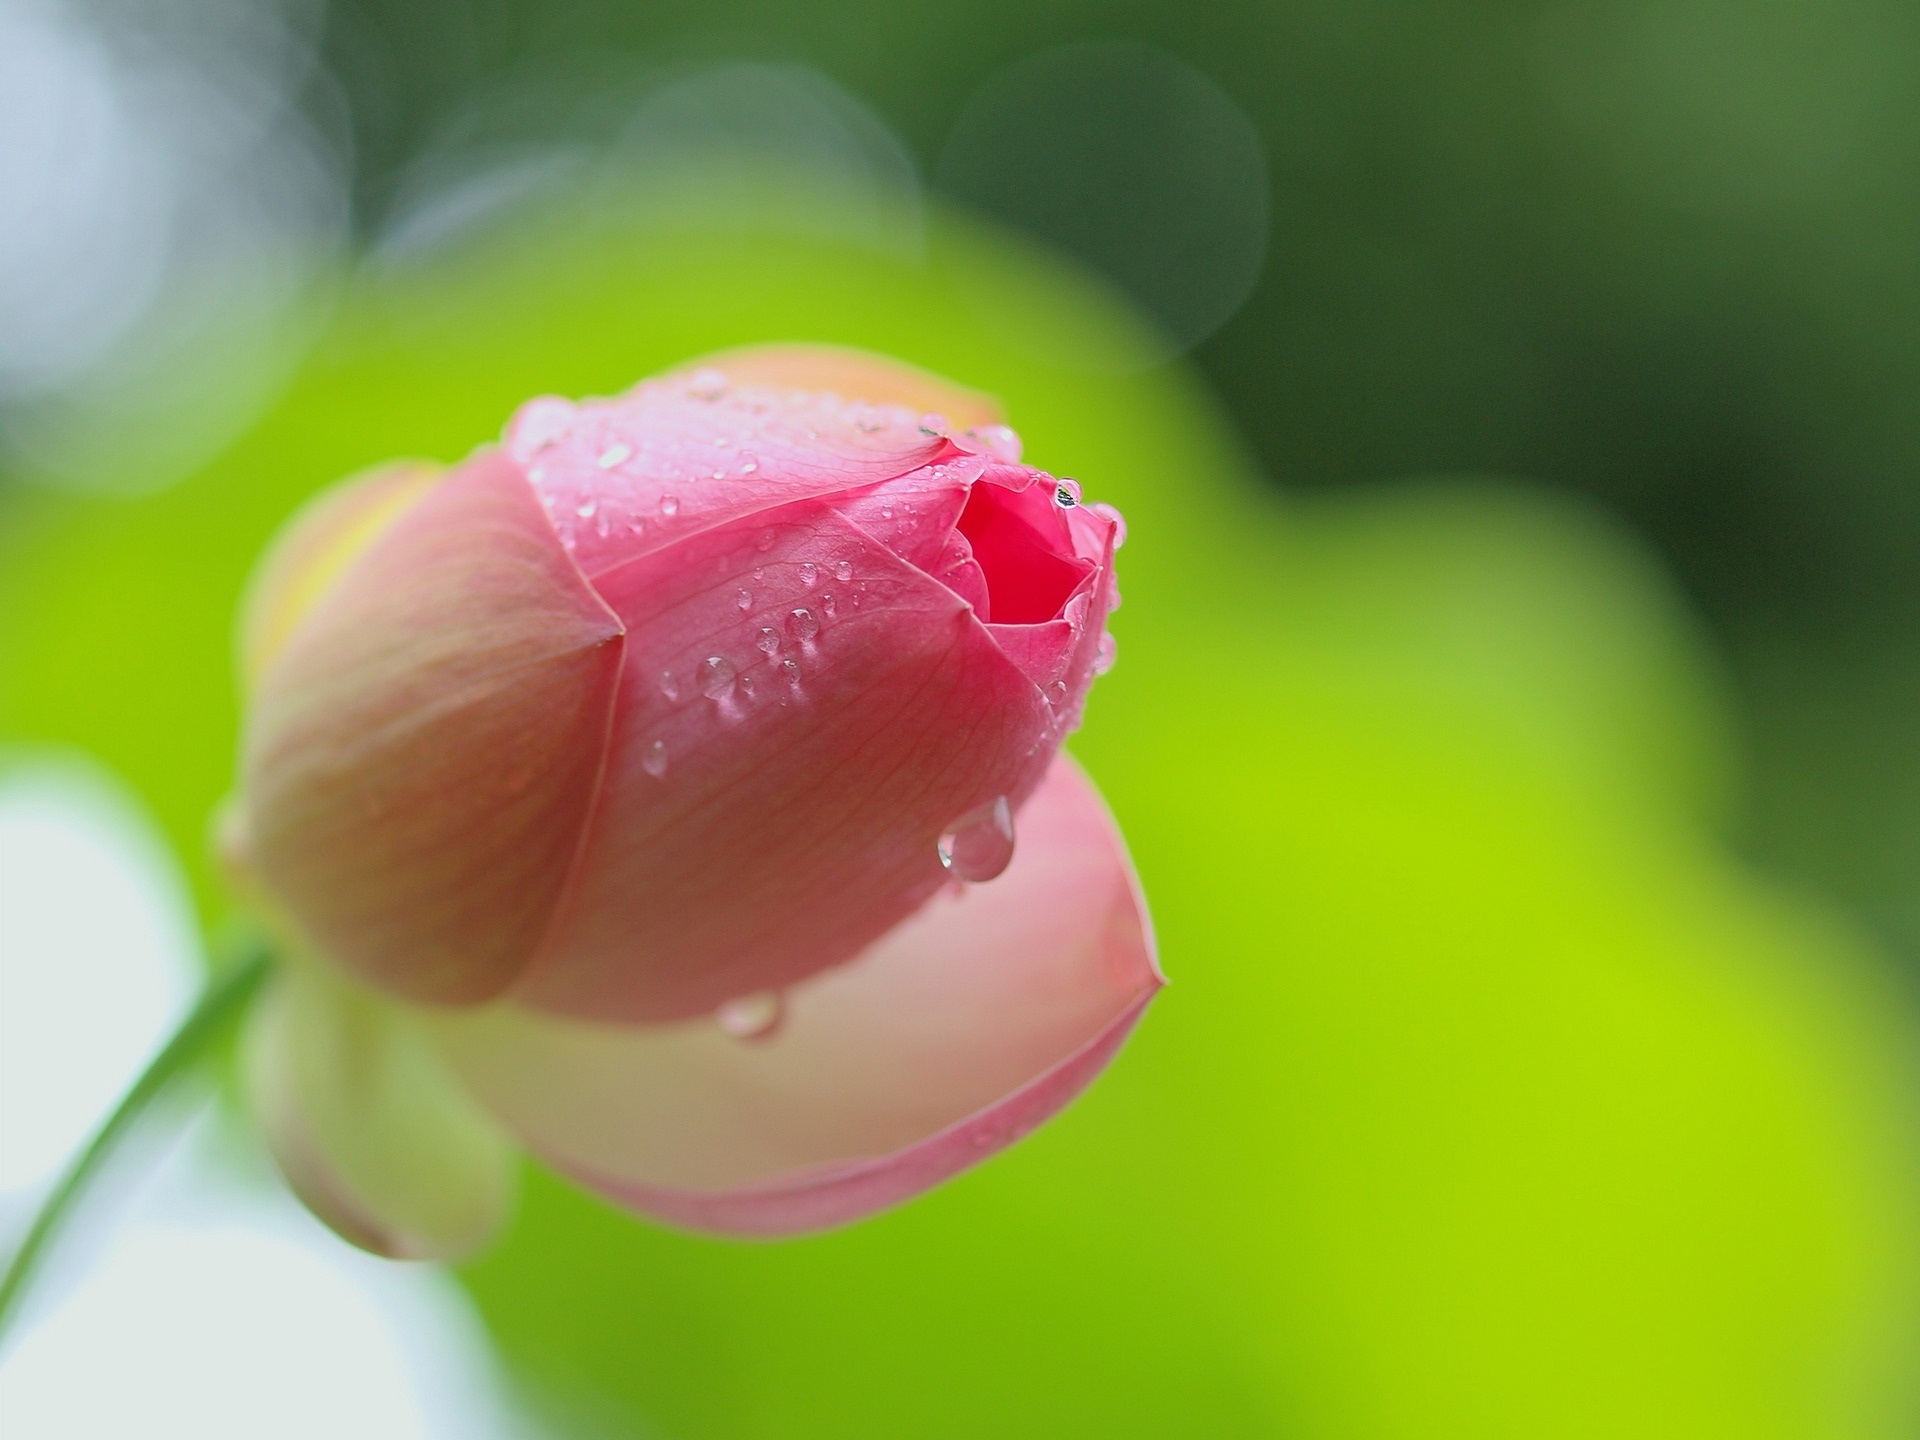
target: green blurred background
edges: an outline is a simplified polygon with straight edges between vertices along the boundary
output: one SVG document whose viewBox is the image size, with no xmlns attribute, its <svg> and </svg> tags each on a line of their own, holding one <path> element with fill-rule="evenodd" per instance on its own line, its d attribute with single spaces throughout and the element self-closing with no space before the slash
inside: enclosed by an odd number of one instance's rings
<svg viewBox="0 0 1920 1440">
<path fill-rule="evenodd" d="M 254 137 L 294 134 L 312 190 L 231 324 L 188 326 L 0 394 L 0 742 L 81 747 L 133 784 L 188 861 L 209 921 L 226 907 L 203 861 L 206 816 L 231 776 L 230 612 L 252 556 L 298 499 L 346 471 L 397 453 L 459 457 L 533 392 L 605 393 L 700 351 L 762 338 L 835 340 L 893 352 L 1002 395 L 1032 457 L 1127 512 L 1119 656 L 1075 741 L 1135 846 L 1173 982 L 1111 1074 L 1058 1123 L 971 1176 L 851 1231 L 775 1247 L 688 1239 L 630 1220 L 538 1174 L 510 1239 L 462 1275 L 511 1371 L 568 1432 L 673 1436 L 1894 1436 L 1914 1433 L 1913 967 L 1920 962 L 1920 405 L 1920 11 L 1862 0 L 1415 4 L 616 4 L 609 0 L 355 0 L 272 11 L 230 0 L 158 27 L 209 73 L 274 79 Z M 68 7 L 87 26 L 151 13 Z"/>
</svg>

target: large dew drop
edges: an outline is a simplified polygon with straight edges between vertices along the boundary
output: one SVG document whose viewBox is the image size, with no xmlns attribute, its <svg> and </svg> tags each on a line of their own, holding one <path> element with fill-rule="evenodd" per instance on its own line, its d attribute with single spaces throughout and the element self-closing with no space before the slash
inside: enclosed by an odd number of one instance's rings
<svg viewBox="0 0 1920 1440">
<path fill-rule="evenodd" d="M 770 1039 L 780 1026 L 785 1016 L 786 1006 L 783 995 L 777 991 L 765 991 L 731 999 L 721 1004 L 715 1012 L 716 1025 L 727 1035 L 740 1041 L 759 1041 Z"/>
<path fill-rule="evenodd" d="M 938 851 L 942 865 L 957 879 L 977 883 L 994 879 L 1006 869 L 1012 858 L 1015 844 L 1014 824 L 1008 799 L 1002 795 L 991 803 L 958 819 L 939 840 Z"/>
</svg>

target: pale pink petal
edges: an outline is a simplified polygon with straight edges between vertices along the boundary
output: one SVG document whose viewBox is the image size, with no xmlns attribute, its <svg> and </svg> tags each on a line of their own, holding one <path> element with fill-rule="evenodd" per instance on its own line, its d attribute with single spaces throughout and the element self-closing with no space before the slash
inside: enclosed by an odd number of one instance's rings
<svg viewBox="0 0 1920 1440">
<path fill-rule="evenodd" d="M 362 551 L 320 599 L 260 679 L 243 751 L 243 805 L 235 831 L 245 867 L 303 937 L 327 958 L 378 986 L 415 1000 L 463 1004 L 497 995 L 529 963 L 554 914 L 596 794 L 621 660 L 621 626 L 562 550 L 517 466 L 499 452 L 485 452 L 443 478 Z"/>
<path fill-rule="evenodd" d="M 681 375 L 715 370 L 737 383 L 832 393 L 849 400 L 904 407 L 917 413 L 943 416 L 957 431 L 976 427 L 985 433 L 984 442 L 1004 450 L 1011 444 L 1014 459 L 1018 457 L 1018 442 L 1004 426 L 1000 404 L 991 397 L 901 361 L 862 350 L 822 344 L 766 344 L 713 353 L 678 368 Z"/>
<path fill-rule="evenodd" d="M 240 668 L 250 689 L 322 593 L 359 552 L 433 483 L 443 467 L 432 462 L 402 460 L 375 467 L 334 485 L 309 502 L 281 530 L 255 569 L 242 602 L 239 627 Z"/>
<path fill-rule="evenodd" d="M 1096 791 L 1070 759 L 1061 757 L 1020 817 L 1019 844 L 1011 867 L 996 880 L 936 899 L 850 964 L 793 989 L 783 1021 L 761 1040 L 735 1039 L 710 1020 L 634 1029 L 565 1021 L 503 1004 L 480 1011 L 424 1017 L 445 1056 L 479 1101 L 539 1156 L 623 1204 L 681 1225 L 733 1234 L 777 1235 L 846 1222 L 938 1183 L 1025 1134 L 1072 1098 L 1109 1059 L 1160 984 L 1146 912 L 1118 834 Z"/>
<path fill-rule="evenodd" d="M 309 962 L 288 960 L 249 1016 L 243 1072 L 252 1109 L 279 1167 L 301 1200 L 342 1237 L 363 1248 L 394 1259 L 455 1259 L 473 1253 L 499 1233 L 511 1210 L 518 1162 L 510 1142 L 460 1087 L 404 1013 Z"/>
<path fill-rule="evenodd" d="M 699 1015 L 744 992 L 787 985 L 852 956 L 912 911 L 944 882 L 937 841 L 949 823 L 1004 794 L 1017 809 L 1045 773 L 1054 719 L 1043 697 L 991 639 L 961 599 L 819 502 L 802 502 L 602 574 L 597 585 L 628 630 L 628 652 L 604 788 L 568 905 L 536 964 L 513 993 L 526 1005 L 577 1016 L 637 1022 Z"/>
</svg>

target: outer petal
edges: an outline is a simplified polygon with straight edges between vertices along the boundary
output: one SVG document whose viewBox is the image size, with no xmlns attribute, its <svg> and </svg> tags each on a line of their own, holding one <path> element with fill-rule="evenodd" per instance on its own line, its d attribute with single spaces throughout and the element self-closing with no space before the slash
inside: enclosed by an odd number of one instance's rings
<svg viewBox="0 0 1920 1440">
<path fill-rule="evenodd" d="M 897 405 L 919 413 L 938 413 L 958 429 L 1000 425 L 1005 418 L 998 400 L 896 359 L 853 348 L 818 344 L 767 344 L 718 352 L 687 363 L 679 372 L 719 371 L 735 383 L 824 392 L 875 405 Z"/>
<path fill-rule="evenodd" d="M 1159 986 L 1148 918 L 1119 836 L 1089 780 L 1063 756 L 1024 812 L 1017 857 L 1000 879 L 937 899 L 851 964 L 793 990 L 785 1022 L 766 1040 L 734 1040 L 710 1021 L 634 1030 L 564 1021 L 507 1007 L 427 1018 L 441 1049 L 477 1098 L 538 1155 L 621 1204 L 684 1226 L 740 1235 L 779 1235 L 844 1223 L 922 1191 L 1018 1139 L 1068 1102 L 1110 1058 Z"/>
<path fill-rule="evenodd" d="M 249 691 L 329 585 L 372 540 L 430 487 L 443 468 L 434 462 L 405 460 L 381 465 L 340 482 L 311 501 L 281 531 L 255 571 L 242 604 L 239 637 L 241 671 Z"/>
<path fill-rule="evenodd" d="M 396 1010 L 309 964 L 296 961 L 285 968 L 250 1020 L 246 1059 L 249 1095 L 280 1168 L 300 1198 L 343 1237 L 363 1248 L 397 1259 L 456 1259 L 479 1248 L 503 1226 L 512 1205 L 516 1161 L 509 1142 L 454 1082 L 419 1033 Z"/>
<path fill-rule="evenodd" d="M 555 527 L 589 578 L 716 527 L 736 523 L 776 506 L 896 479 L 956 451 L 947 437 L 922 428 L 917 411 L 851 402 L 835 395 L 728 382 L 715 371 L 650 379 L 616 399 L 578 404 L 545 396 L 522 407 L 508 427 L 507 446 L 526 466 Z"/>
<path fill-rule="evenodd" d="M 565 914 L 514 996 L 530 1006 L 585 1018 L 652 1022 L 708 1013 L 731 996 L 788 985 L 853 956 L 920 905 L 945 882 L 936 844 L 949 823 L 1004 794 L 1017 807 L 1043 777 L 1054 720 L 1042 696 L 986 633 L 963 601 L 820 502 L 803 502 L 602 574 L 597 585 L 628 628 L 628 653 L 604 789 Z"/>
<path fill-rule="evenodd" d="M 320 953 L 378 986 L 423 1002 L 470 1003 L 500 992 L 530 961 L 555 912 L 596 795 L 621 657 L 619 622 L 572 566 L 518 469 L 497 452 L 484 453 L 444 478 L 366 549 L 311 611 L 261 679 L 243 755 L 242 862 Z"/>
</svg>

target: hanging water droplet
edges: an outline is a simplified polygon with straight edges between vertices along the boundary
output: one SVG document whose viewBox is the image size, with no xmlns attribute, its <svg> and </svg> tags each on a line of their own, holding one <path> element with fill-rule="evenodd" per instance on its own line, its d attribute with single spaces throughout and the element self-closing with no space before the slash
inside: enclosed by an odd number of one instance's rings
<svg viewBox="0 0 1920 1440">
<path fill-rule="evenodd" d="M 1071 479 L 1062 479 L 1057 483 L 1054 502 L 1062 508 L 1072 508 L 1080 504 L 1081 492 L 1078 483 Z"/>
<path fill-rule="evenodd" d="M 589 499 L 579 504 L 576 508 L 575 514 L 582 519 L 591 519 L 598 509 L 596 501 Z"/>
<path fill-rule="evenodd" d="M 668 755 L 664 742 L 655 739 L 644 751 L 641 762 L 644 772 L 657 779 L 663 778 L 668 768 Z"/>
<path fill-rule="evenodd" d="M 1047 686 L 1043 692 L 1047 704 L 1055 711 L 1056 719 L 1060 718 L 1060 714 L 1065 708 L 1068 702 L 1069 693 L 1068 688 L 1063 681 L 1054 681 Z"/>
<path fill-rule="evenodd" d="M 722 656 L 711 655 L 701 662 L 698 673 L 700 689 L 708 698 L 717 698 L 726 692 L 734 681 L 735 673 L 733 666 Z"/>
<path fill-rule="evenodd" d="M 1110 632 L 1102 634 L 1093 668 L 1096 674 L 1103 675 L 1111 671 L 1117 661 L 1117 642 Z"/>
<path fill-rule="evenodd" d="M 938 852 L 942 865 L 958 879 L 978 883 L 994 879 L 1006 869 L 1013 855 L 1015 840 L 1013 820 L 1008 798 L 1002 795 L 989 804 L 956 820 L 939 841 Z"/>
<path fill-rule="evenodd" d="M 839 581 L 846 582 L 851 580 L 853 573 L 853 568 L 850 562 L 844 559 L 837 562 L 834 566 L 834 575 Z"/>
<path fill-rule="evenodd" d="M 818 634 L 820 628 L 818 619 L 807 608 L 795 608 L 787 618 L 787 627 L 789 634 L 797 641 L 804 643 L 811 640 Z"/>
<path fill-rule="evenodd" d="M 662 670 L 658 680 L 658 687 L 665 698 L 669 701 L 676 701 L 681 694 L 679 682 L 670 670 Z"/>
<path fill-rule="evenodd" d="M 826 620 L 831 620 L 837 617 L 837 607 L 835 599 L 831 591 L 822 594 L 821 609 L 823 616 Z"/>
<path fill-rule="evenodd" d="M 780 646 L 780 640 L 777 631 L 771 627 L 761 627 L 755 646 L 764 654 L 770 657 L 778 653 Z"/>
<path fill-rule="evenodd" d="M 936 413 L 927 413 L 920 418 L 919 427 L 922 433 L 931 436 L 944 434 L 950 427 L 946 416 Z"/>
<path fill-rule="evenodd" d="M 600 454 L 597 460 L 598 467 L 602 469 L 610 469 L 622 463 L 631 457 L 633 453 L 631 447 L 623 443 L 617 443 L 610 446 Z"/>
<path fill-rule="evenodd" d="M 717 401 L 726 394 L 728 387 L 727 377 L 721 372 L 713 369 L 703 369 L 694 373 L 689 379 L 687 386 L 688 393 L 695 398 L 705 401 Z"/>
<path fill-rule="evenodd" d="M 803 587 L 810 589 L 816 585 L 818 580 L 818 569 L 812 562 L 803 562 L 799 567 L 798 573 Z"/>
<path fill-rule="evenodd" d="M 768 1039 L 777 1031 L 784 1017 L 786 1007 L 783 995 L 777 991 L 766 991 L 731 999 L 723 1003 L 715 1010 L 715 1022 L 722 1031 L 736 1040 L 755 1041 Z"/>
<path fill-rule="evenodd" d="M 662 497 L 659 503 L 660 514 L 664 517 L 671 518 L 677 515 L 680 507 L 678 499 L 674 496 L 669 494 Z"/>
<path fill-rule="evenodd" d="M 752 608 L 753 598 L 750 591 L 743 588 L 738 592 L 735 602 L 738 609 L 743 612 L 747 612 Z"/>
</svg>

